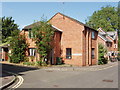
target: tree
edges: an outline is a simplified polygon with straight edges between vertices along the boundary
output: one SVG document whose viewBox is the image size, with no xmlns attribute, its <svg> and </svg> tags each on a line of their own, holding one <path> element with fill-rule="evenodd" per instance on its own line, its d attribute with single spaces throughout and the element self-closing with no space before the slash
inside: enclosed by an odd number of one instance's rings
<svg viewBox="0 0 120 90">
<path fill-rule="evenodd" d="M 11 51 L 10 58 L 10 62 L 14 63 L 18 63 L 23 62 L 25 57 L 25 53 L 27 49 L 28 45 L 26 42 L 25 37 L 24 35 L 20 35 L 18 30 L 13 30 L 15 31 L 10 34 L 14 37 L 10 38 L 10 45 Z"/>
<path fill-rule="evenodd" d="M 98 64 L 106 64 L 107 63 L 107 59 L 103 56 L 107 53 L 107 49 L 101 44 L 98 44 L 98 56 L 99 54 L 98 59 Z"/>
<path fill-rule="evenodd" d="M 12 32 L 15 32 L 13 31 L 18 30 L 18 25 L 16 24 L 15 23 L 13 19 L 11 18 L 13 17 L 2 17 L 2 42 L 7 42 L 6 38 L 7 39 L 9 37 L 11 37 Z"/>
<path fill-rule="evenodd" d="M 2 42 L 2 18 L 0 18 L 0 45 Z"/>
<path fill-rule="evenodd" d="M 48 56 L 49 52 L 50 52 L 52 47 L 51 43 L 53 39 L 54 31 L 52 28 L 51 24 L 50 24 L 45 20 L 44 19 L 40 21 L 38 25 L 38 23 L 34 25 L 33 29 L 32 27 L 32 32 L 34 37 L 37 48 L 37 50 L 40 56 L 40 61 L 41 63 L 39 64 L 44 63 L 44 60 L 43 59 Z"/>
<path fill-rule="evenodd" d="M 108 31 L 113 31 L 118 30 L 118 11 L 117 7 L 107 6 L 106 7 L 102 7 L 101 10 L 96 11 L 92 14 L 93 15 L 89 17 L 87 21 L 86 19 L 86 24 L 91 27 L 97 30 L 99 27 L 103 28 L 103 30 Z"/>
<path fill-rule="evenodd" d="M 118 21 L 118 49 L 120 52 L 120 3 L 119 1 L 118 10 L 118 18 L 119 16 Z"/>
</svg>

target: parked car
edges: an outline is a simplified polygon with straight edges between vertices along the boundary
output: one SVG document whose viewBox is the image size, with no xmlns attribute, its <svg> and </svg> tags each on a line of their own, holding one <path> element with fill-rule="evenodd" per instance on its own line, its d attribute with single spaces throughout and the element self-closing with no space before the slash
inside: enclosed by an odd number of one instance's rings
<svg viewBox="0 0 120 90">
<path fill-rule="evenodd" d="M 115 62 L 119 59 L 115 58 L 110 58 L 111 63 L 112 62 Z"/>
</svg>

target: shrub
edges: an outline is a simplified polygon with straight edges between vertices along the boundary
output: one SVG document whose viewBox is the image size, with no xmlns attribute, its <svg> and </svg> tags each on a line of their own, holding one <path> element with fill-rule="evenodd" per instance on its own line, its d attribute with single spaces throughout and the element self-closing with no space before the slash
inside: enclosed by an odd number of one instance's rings
<svg viewBox="0 0 120 90">
<path fill-rule="evenodd" d="M 23 62 L 23 65 L 29 65 L 34 66 L 36 64 L 33 62 Z"/>
<path fill-rule="evenodd" d="M 60 57 L 56 57 L 56 64 L 59 65 L 63 64 L 62 58 Z"/>
<path fill-rule="evenodd" d="M 26 50 L 28 45 L 26 42 L 25 37 L 24 35 L 19 35 L 19 33 L 18 32 L 14 32 L 14 33 L 18 33 L 13 37 L 12 36 L 10 44 L 11 50 L 10 60 L 11 58 L 10 62 L 15 63 L 19 63 L 24 61 L 25 55 Z"/>
<path fill-rule="evenodd" d="M 41 61 L 37 61 L 36 64 L 38 66 L 47 66 L 46 62 L 39 60 Z"/>
<path fill-rule="evenodd" d="M 107 51 L 105 47 L 101 44 L 99 44 L 98 47 L 99 58 L 98 59 L 98 65 L 105 64 L 109 63 L 108 62 L 107 58 L 104 57 L 104 55 L 105 55 Z"/>
</svg>

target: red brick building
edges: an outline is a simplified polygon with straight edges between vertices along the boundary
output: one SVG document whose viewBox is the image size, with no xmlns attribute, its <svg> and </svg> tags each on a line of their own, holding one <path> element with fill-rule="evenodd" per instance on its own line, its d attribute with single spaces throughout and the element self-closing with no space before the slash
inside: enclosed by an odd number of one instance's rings
<svg viewBox="0 0 120 90">
<path fill-rule="evenodd" d="M 118 36 L 117 31 L 112 31 L 106 32 L 101 28 L 99 28 L 98 31 L 99 31 L 98 38 L 98 43 L 100 43 L 104 45 L 107 50 L 107 56 L 112 57 L 117 57 L 118 49 Z"/>
<path fill-rule="evenodd" d="M 67 16 L 60 13 L 56 13 L 49 21 L 49 22 L 55 30 L 54 39 L 54 45 L 53 43 L 54 48 L 51 51 L 50 58 L 51 64 L 56 64 L 56 58 L 58 57 L 62 57 L 64 62 L 64 63 L 73 65 L 82 66 L 92 65 L 97 64 L 98 58 L 98 31 L 95 30 L 76 20 L 72 18 Z M 26 42 L 29 43 L 28 51 L 26 53 L 27 56 L 33 56 L 35 57 L 34 61 L 40 60 L 39 59 L 39 55 L 36 51 L 35 49 L 36 47 L 35 43 L 33 39 L 29 37 L 29 30 L 32 28 L 33 24 L 25 27 L 24 27 L 22 31 L 20 32 L 23 34 L 25 34 L 26 38 Z"/>
</svg>

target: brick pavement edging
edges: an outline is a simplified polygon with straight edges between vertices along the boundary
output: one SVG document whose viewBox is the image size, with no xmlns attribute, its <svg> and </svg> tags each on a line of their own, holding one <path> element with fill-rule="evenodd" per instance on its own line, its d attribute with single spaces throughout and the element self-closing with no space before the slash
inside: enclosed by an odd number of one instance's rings
<svg viewBox="0 0 120 90">
<path fill-rule="evenodd" d="M 118 65 L 118 62 L 110 62 L 109 64 L 103 65 L 87 66 L 85 67 L 73 67 L 75 66 L 71 67 L 55 67 L 57 66 L 53 67 L 47 67 L 43 68 L 44 70 L 53 71 L 98 71 L 110 68 L 114 66 Z"/>
<path fill-rule="evenodd" d="M 5 84 L 0 87 L 1 90 L 2 90 L 13 84 L 16 80 L 17 79 L 16 75 L 10 72 L 4 71 L 5 72 L 9 74 L 12 74 L 13 78 L 12 80 Z"/>
<path fill-rule="evenodd" d="M 103 65 L 99 65 L 87 66 L 81 67 L 83 66 L 76 66 L 66 65 L 62 65 L 48 66 L 44 67 L 34 66 L 28 66 L 20 64 L 16 64 L 7 62 L 2 62 L 0 63 L 10 64 L 18 66 L 28 67 L 35 68 L 39 68 L 44 70 L 48 70 L 59 71 L 97 71 L 106 69 L 114 66 L 118 64 L 118 62 L 110 62 L 107 64 Z"/>
</svg>

